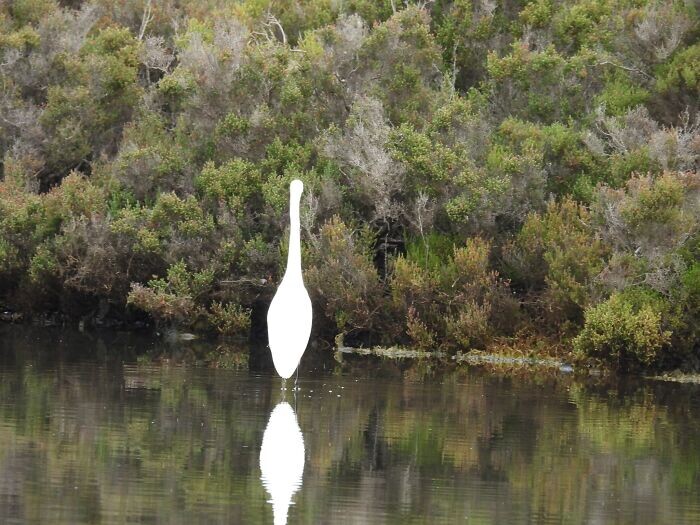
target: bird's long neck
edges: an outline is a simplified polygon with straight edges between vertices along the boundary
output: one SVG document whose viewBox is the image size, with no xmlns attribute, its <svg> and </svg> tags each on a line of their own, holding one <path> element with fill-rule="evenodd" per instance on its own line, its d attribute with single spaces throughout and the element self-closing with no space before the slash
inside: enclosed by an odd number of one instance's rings
<svg viewBox="0 0 700 525">
<path fill-rule="evenodd" d="M 293 192 L 290 197 L 290 231 L 288 253 L 287 267 L 285 277 L 286 278 L 302 279 L 301 262 L 300 231 L 300 202 L 301 194 L 296 194 Z"/>
</svg>

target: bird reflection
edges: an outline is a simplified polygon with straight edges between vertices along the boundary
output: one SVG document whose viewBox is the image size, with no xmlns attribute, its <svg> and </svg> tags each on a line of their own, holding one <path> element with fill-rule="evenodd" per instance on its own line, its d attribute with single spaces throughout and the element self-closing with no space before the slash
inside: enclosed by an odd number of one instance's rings
<svg viewBox="0 0 700 525">
<path fill-rule="evenodd" d="M 303 437 L 296 418 L 295 412 L 289 404 L 283 401 L 278 404 L 272 412 L 264 434 L 260 454 L 260 460 L 261 478 L 263 485 L 270 496 L 270 501 L 273 505 L 274 525 L 284 525 L 287 521 L 288 509 L 292 501 L 292 496 L 301 486 L 305 457 Z"/>
</svg>

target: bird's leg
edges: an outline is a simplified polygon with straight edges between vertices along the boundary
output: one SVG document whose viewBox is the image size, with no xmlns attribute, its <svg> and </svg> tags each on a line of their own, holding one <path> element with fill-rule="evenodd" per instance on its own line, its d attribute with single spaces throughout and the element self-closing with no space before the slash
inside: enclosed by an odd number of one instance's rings
<svg viewBox="0 0 700 525">
<path fill-rule="evenodd" d="M 297 406 L 297 390 L 296 385 L 293 392 L 294 396 L 294 410 L 296 414 Z M 296 384 L 296 379 L 295 381 L 295 386 Z"/>
<path fill-rule="evenodd" d="M 287 379 L 286 378 L 282 378 L 282 384 L 281 389 L 282 391 L 286 391 L 286 383 Z"/>
</svg>

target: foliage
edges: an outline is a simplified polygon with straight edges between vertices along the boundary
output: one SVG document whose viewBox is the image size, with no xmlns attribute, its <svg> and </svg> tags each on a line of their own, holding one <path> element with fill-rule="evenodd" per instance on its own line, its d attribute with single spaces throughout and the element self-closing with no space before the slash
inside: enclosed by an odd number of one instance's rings
<svg viewBox="0 0 700 525">
<path fill-rule="evenodd" d="M 616 190 L 608 188 L 600 188 L 593 210 L 601 225 L 600 232 L 608 244 L 613 247 L 613 256 L 601 276 L 601 280 L 614 288 L 623 289 L 631 285 L 642 283 L 667 296 L 677 284 L 686 264 L 681 255 L 700 228 L 699 216 L 700 210 L 700 176 L 692 173 L 666 173 L 659 177 L 643 176 L 631 178 L 624 189 Z"/>
<path fill-rule="evenodd" d="M 697 100 L 700 95 L 700 42 L 677 52 L 670 61 L 659 68 L 657 87 L 658 91 L 663 94 L 665 99 L 672 100 L 678 107 L 683 108 L 688 106 L 695 111 L 700 110 Z"/>
<path fill-rule="evenodd" d="M 251 309 L 246 309 L 234 303 L 229 303 L 225 305 L 219 302 L 215 302 L 210 306 L 209 321 L 215 326 L 219 333 L 230 336 L 232 335 L 247 336 L 249 332 L 251 322 L 250 318 L 251 314 Z"/>
<path fill-rule="evenodd" d="M 648 301 L 638 306 L 621 294 L 613 294 L 607 301 L 587 310 L 585 324 L 581 332 L 574 340 L 574 346 L 579 353 L 586 356 L 599 358 L 615 365 L 624 367 L 632 365 L 650 366 L 657 359 L 660 351 L 670 340 L 671 333 L 663 329 L 660 312 Z"/>
<path fill-rule="evenodd" d="M 398 314 L 406 317 L 406 333 L 416 345 L 426 348 L 441 346 L 448 349 L 482 347 L 488 342 L 498 324 L 497 315 L 510 315 L 506 282 L 501 280 L 496 272 L 489 269 L 490 244 L 485 240 L 474 238 L 468 240 L 464 247 L 452 245 L 451 254 L 446 257 L 439 266 L 433 266 L 420 250 L 408 252 L 409 257 L 400 257 L 395 261 L 391 287 L 393 308 Z"/>
<path fill-rule="evenodd" d="M 530 215 L 515 239 L 504 247 L 504 269 L 514 285 L 528 292 L 539 292 L 540 313 L 556 321 L 567 319 L 578 320 L 582 311 L 593 299 L 592 289 L 593 281 L 601 269 L 606 253 L 606 247 L 597 237 L 591 226 L 590 214 L 586 208 L 570 199 L 558 203 L 550 202 L 544 215 L 534 214 Z"/>
<path fill-rule="evenodd" d="M 372 238 L 367 230 L 355 232 L 338 217 L 334 217 L 322 226 L 317 237 L 312 240 L 306 279 L 312 299 L 320 308 L 328 320 L 333 323 L 336 333 L 346 334 L 359 331 L 371 332 L 379 317 L 382 304 L 382 294 L 379 276 L 372 262 L 370 249 Z"/>
<path fill-rule="evenodd" d="M 698 102 L 698 12 L 688 2 L 645 0 L 538 0 L 507 2 L 500 0 L 371 1 L 289 0 L 194 1 L 21 0 L 0 3 L 0 304 L 29 315 L 59 315 L 126 323 L 146 315 L 157 322 L 244 335 L 271 297 L 283 272 L 288 226 L 288 184 L 297 177 L 306 185 L 301 208 L 306 278 L 320 315 L 319 335 L 344 335 L 355 344 L 411 342 L 427 349 L 482 348 L 516 330 L 570 340 L 585 324 L 584 312 L 601 312 L 637 322 L 643 307 L 609 306 L 610 297 L 638 289 L 652 290 L 674 307 L 659 310 L 660 330 L 673 340 L 637 362 L 662 366 L 699 362 L 695 278 L 698 261 L 698 184 L 700 121 Z"/>
</svg>

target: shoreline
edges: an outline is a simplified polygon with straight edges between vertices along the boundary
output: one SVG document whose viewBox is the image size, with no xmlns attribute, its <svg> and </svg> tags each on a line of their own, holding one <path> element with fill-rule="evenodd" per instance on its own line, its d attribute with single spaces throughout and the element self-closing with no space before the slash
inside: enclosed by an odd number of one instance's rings
<svg viewBox="0 0 700 525">
<path fill-rule="evenodd" d="M 342 363 L 348 358 L 375 358 L 398 362 L 404 361 L 431 362 L 445 369 L 455 366 L 486 368 L 497 373 L 509 372 L 554 373 L 558 375 L 595 377 L 608 376 L 631 376 L 649 380 L 680 383 L 700 384 L 700 373 L 682 371 L 678 369 L 654 369 L 630 371 L 621 371 L 600 363 L 591 363 L 574 356 L 562 341 L 530 335 L 521 338 L 497 339 L 485 349 L 472 349 L 460 350 L 453 354 L 440 350 L 430 351 L 401 345 L 362 347 L 363 346 L 331 345 L 329 340 L 319 339 L 306 349 L 327 354 L 338 363 Z M 125 334 L 152 337 L 170 345 L 196 343 L 210 344 L 220 351 L 229 346 L 239 349 L 247 345 L 251 350 L 261 345 L 261 340 L 229 337 L 210 333 L 195 333 L 174 329 L 159 329 L 147 323 L 129 323 L 117 320 L 97 325 L 93 322 L 86 326 L 85 319 L 77 322 L 61 316 L 39 316 L 27 321 L 21 313 L 0 312 L 0 326 L 33 327 L 77 332 L 83 334 Z M 549 348 L 550 352 L 536 353 L 538 348 Z M 207 360 L 208 365 L 217 365 Z M 324 342 L 328 348 L 322 348 Z"/>
</svg>

